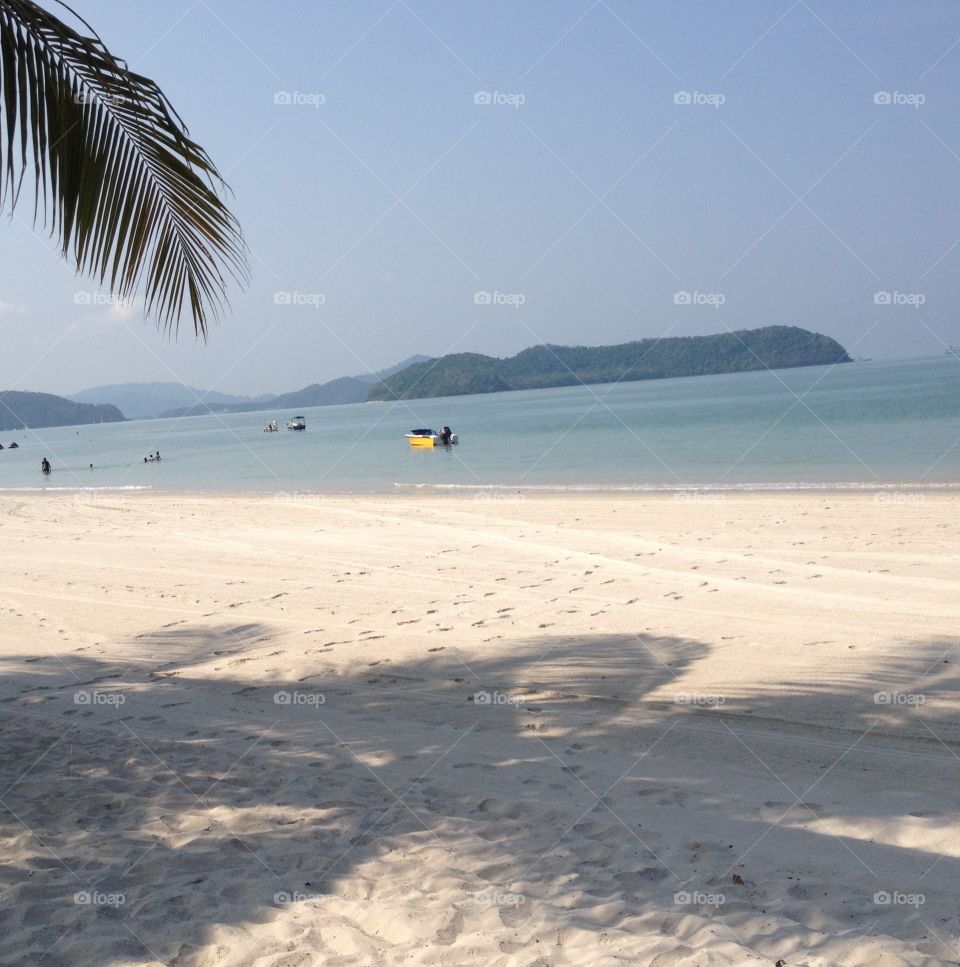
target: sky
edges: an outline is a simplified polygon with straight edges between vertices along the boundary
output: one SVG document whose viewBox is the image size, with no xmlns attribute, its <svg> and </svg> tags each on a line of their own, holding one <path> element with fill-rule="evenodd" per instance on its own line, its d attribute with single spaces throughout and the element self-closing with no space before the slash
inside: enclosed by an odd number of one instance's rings
<svg viewBox="0 0 960 967">
<path fill-rule="evenodd" d="M 538 343 L 593 345 L 781 324 L 802 326 L 837 338 L 854 357 L 890 358 L 935 354 L 960 341 L 960 5 L 935 0 L 642 3 L 623 0 L 256 0 L 75 0 L 74 7 L 133 69 L 156 80 L 222 171 L 250 250 L 251 284 L 230 289 L 230 308 L 203 343 L 185 320 L 176 339 L 164 336 L 138 303 L 124 307 L 61 259 L 27 199 L 0 228 L 0 388 L 65 393 L 110 382 L 167 381 L 244 395 L 285 392 L 343 375 L 378 370 L 412 355 L 470 351 L 505 357 Z"/>
</svg>

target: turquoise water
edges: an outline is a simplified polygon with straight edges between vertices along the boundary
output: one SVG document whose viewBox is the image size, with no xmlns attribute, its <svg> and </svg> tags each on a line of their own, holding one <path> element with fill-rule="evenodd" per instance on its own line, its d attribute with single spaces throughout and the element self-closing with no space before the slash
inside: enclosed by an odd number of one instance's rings
<svg viewBox="0 0 960 967">
<path fill-rule="evenodd" d="M 871 486 L 908 483 L 929 485 L 960 484 L 960 359 L 926 359 L 531 391 L 395 403 L 375 403 L 306 409 L 307 430 L 301 434 L 282 429 L 292 412 L 267 412 L 1 433 L 0 442 L 19 441 L 21 449 L 0 451 L 0 489 L 136 488 L 228 492 L 401 492 L 418 489 L 566 489 L 801 488 L 831 485 Z M 448 424 L 460 435 L 461 445 L 447 450 L 410 450 L 402 435 L 412 427 Z M 263 424 L 274 417 L 282 424 L 278 434 L 262 433 Z M 45 479 L 38 470 L 45 455 L 55 471 Z M 162 462 L 143 464 L 143 455 L 159 449 Z"/>
</svg>

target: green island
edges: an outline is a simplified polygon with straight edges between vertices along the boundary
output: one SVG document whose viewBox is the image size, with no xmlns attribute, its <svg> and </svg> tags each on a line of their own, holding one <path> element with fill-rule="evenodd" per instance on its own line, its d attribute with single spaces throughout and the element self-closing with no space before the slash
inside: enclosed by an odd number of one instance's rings
<svg viewBox="0 0 960 967">
<path fill-rule="evenodd" d="M 53 394 L 18 391 L 0 391 L 0 431 L 45 427 L 70 426 L 124 421 L 124 415 L 114 405 L 78 403 Z"/>
<path fill-rule="evenodd" d="M 600 347 L 542 345 L 529 348 L 510 358 L 497 358 L 475 353 L 456 353 L 414 364 L 384 379 L 372 389 L 368 400 L 385 401 L 487 393 L 504 391 L 706 375 L 847 363 L 852 361 L 844 348 L 830 337 L 792 326 L 772 326 L 713 335 L 651 339 Z"/>
</svg>

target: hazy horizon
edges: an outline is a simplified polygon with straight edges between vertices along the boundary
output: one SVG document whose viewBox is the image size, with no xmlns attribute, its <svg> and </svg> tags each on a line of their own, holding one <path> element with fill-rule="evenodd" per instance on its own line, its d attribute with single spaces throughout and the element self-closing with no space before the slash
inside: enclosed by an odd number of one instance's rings
<svg viewBox="0 0 960 967">
<path fill-rule="evenodd" d="M 116 0 L 85 0 L 77 8 L 118 56 L 160 83 L 196 138 L 208 149 L 235 193 L 230 202 L 251 246 L 252 285 L 230 291 L 232 309 L 199 346 L 186 320 L 176 343 L 163 337 L 135 306 L 118 306 L 61 260 L 26 198 L 0 235 L 0 326 L 5 338 L 0 388 L 68 394 L 111 383 L 172 382 L 246 396 L 285 392 L 359 372 L 380 370 L 413 355 L 469 351 L 504 357 L 536 343 L 595 345 L 779 324 L 800 326 L 838 339 L 853 357 L 896 358 L 940 355 L 960 338 L 956 309 L 960 271 L 960 118 L 954 106 L 960 54 L 960 8 L 943 2 L 832 5 L 810 2 L 644 7 L 608 0 L 531 4 L 364 0 L 318 5 L 292 0 L 275 10 L 244 0 L 186 0 L 135 9 Z"/>
</svg>

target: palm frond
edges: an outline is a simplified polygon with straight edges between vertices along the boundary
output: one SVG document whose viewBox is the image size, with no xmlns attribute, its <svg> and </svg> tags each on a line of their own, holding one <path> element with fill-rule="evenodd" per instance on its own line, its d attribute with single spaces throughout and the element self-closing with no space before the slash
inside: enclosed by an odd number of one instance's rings
<svg viewBox="0 0 960 967">
<path fill-rule="evenodd" d="M 96 36 L 85 37 L 30 0 L 0 0 L 0 206 L 16 207 L 25 179 L 35 182 L 34 220 L 42 220 L 61 241 L 63 255 L 124 300 L 143 292 L 146 314 L 155 317 L 165 330 L 177 330 L 184 309 L 189 309 L 197 334 L 206 336 L 208 322 L 225 307 L 228 277 L 243 283 L 247 277 L 247 251 L 238 223 L 223 201 L 225 182 L 205 150 L 190 138 L 186 127 L 158 86 L 113 56 Z"/>
</svg>

